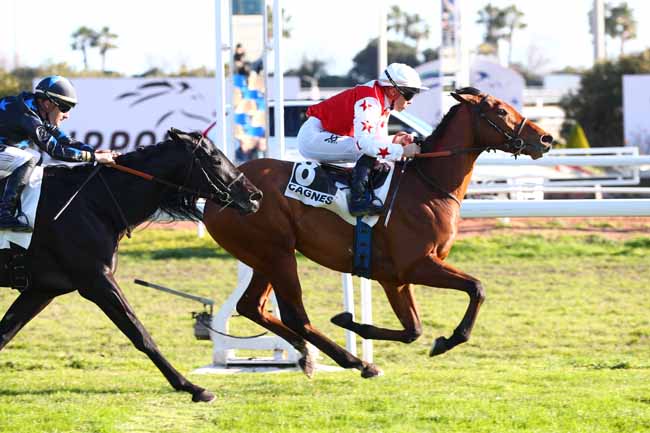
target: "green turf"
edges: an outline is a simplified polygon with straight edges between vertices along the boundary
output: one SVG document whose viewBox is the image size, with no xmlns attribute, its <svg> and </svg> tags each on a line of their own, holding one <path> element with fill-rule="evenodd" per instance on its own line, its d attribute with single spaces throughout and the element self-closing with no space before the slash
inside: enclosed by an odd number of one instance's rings
<svg viewBox="0 0 650 433">
<path fill-rule="evenodd" d="M 555 237 L 519 234 L 458 240 L 448 261 L 482 280 L 488 293 L 471 341 L 438 358 L 426 356 L 432 340 L 440 335 L 449 336 L 463 314 L 468 299 L 462 292 L 416 287 L 424 328 L 423 337 L 411 344 L 375 342 L 375 363 L 385 370 L 385 376 L 371 380 L 360 379 L 358 371 L 320 372 L 310 381 L 300 373 L 221 375 L 189 375 L 191 380 L 214 391 L 218 398 L 212 405 L 192 404 L 188 394 L 174 392 L 148 359 L 136 350 L 95 306 L 73 293 L 57 299 L 0 352 L 0 432 L 512 432 L 650 432 L 650 236 L 616 242 L 592 235 Z M 223 302 L 236 282 L 236 262 L 207 239 L 197 239 L 195 231 L 150 230 L 136 232 L 133 239 L 122 242 L 117 279 L 160 348 L 176 368 L 187 373 L 211 362 L 211 343 L 193 339 L 191 311 L 201 310 L 201 305 L 132 284 L 135 277 Z M 343 309 L 340 276 L 299 258 L 306 307 L 314 324 L 343 345 L 344 333 L 329 322 L 329 317 Z M 377 284 L 373 286 L 373 312 L 376 325 L 395 328 L 399 326 Z M 232 331 L 241 334 L 258 333 L 261 329 L 241 318 L 231 320 Z M 17 294 L 9 289 L 0 289 L 0 310 L 5 311 Z"/>
</svg>

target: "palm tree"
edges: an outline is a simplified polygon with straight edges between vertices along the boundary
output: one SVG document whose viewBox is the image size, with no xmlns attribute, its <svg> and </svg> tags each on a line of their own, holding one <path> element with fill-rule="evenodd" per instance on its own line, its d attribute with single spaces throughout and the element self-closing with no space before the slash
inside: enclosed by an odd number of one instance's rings
<svg viewBox="0 0 650 433">
<path fill-rule="evenodd" d="M 523 29 L 528 25 L 522 21 L 524 14 L 523 12 L 519 11 L 515 5 L 512 5 L 503 10 L 506 27 L 504 38 L 508 41 L 509 50 L 508 53 L 508 65 L 512 64 L 511 63 L 512 57 L 512 40 L 513 34 L 516 29 Z"/>
<path fill-rule="evenodd" d="M 105 66 L 106 54 L 108 50 L 118 48 L 113 42 L 119 35 L 110 32 L 109 27 L 105 26 L 97 35 L 97 46 L 99 50 L 101 57 L 101 65 L 102 71 L 106 72 Z"/>
<path fill-rule="evenodd" d="M 635 39 L 637 35 L 637 23 L 633 16 L 633 10 L 629 8 L 627 2 L 623 2 L 618 6 L 613 7 L 608 4 L 606 6 L 607 11 L 605 21 L 605 32 L 614 39 L 621 38 L 620 56 L 624 56 L 624 45 L 627 40 Z"/>
<path fill-rule="evenodd" d="M 503 38 L 503 32 L 507 25 L 504 10 L 494 6 L 490 3 L 481 10 L 479 10 L 479 18 L 476 22 L 479 24 L 484 24 L 486 27 L 486 32 L 484 38 L 484 44 L 493 47 L 493 51 L 498 55 L 498 43 L 499 39 Z"/>
<path fill-rule="evenodd" d="M 409 40 L 414 40 L 416 52 L 419 56 L 421 41 L 430 36 L 430 27 L 422 17 L 418 14 L 409 14 L 406 12 L 401 10 L 399 6 L 392 5 L 387 18 L 387 29 L 394 32 L 399 35 L 401 34 L 404 41 Z"/>
<path fill-rule="evenodd" d="M 75 31 L 71 36 L 74 39 L 70 47 L 74 50 L 81 50 L 83 57 L 84 69 L 88 71 L 87 51 L 89 47 L 97 47 L 97 42 L 98 36 L 97 32 L 87 27 L 83 26 Z"/>
</svg>

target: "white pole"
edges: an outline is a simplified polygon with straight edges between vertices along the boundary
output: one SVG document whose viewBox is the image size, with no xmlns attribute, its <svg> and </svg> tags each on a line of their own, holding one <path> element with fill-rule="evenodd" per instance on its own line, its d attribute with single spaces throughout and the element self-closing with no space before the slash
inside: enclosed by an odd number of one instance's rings
<svg viewBox="0 0 650 433">
<path fill-rule="evenodd" d="M 470 85 L 470 64 L 469 47 L 467 39 L 464 36 L 463 29 L 463 25 L 465 22 L 469 22 L 469 15 L 468 6 L 469 2 L 465 2 L 461 0 L 455 0 L 457 14 L 456 17 L 456 40 L 458 68 L 456 75 L 456 81 L 457 87 L 465 87 Z"/>
<path fill-rule="evenodd" d="M 215 0 L 216 18 L 215 24 L 216 32 L 216 68 L 215 72 L 216 80 L 216 110 L 215 141 L 218 147 L 229 157 L 232 150 L 227 140 L 227 128 L 226 121 L 228 109 L 226 103 L 226 98 L 227 90 L 225 74 L 225 65 L 230 62 L 231 47 L 228 42 L 230 37 L 224 36 L 226 30 L 230 28 L 231 15 L 230 6 L 230 2 L 226 2 Z"/>
<path fill-rule="evenodd" d="M 354 291 L 352 275 L 348 273 L 342 274 L 343 298 L 344 310 L 352 314 L 353 318 L 355 309 L 354 304 Z M 356 340 L 356 335 L 351 331 L 347 330 L 345 331 L 346 345 L 346 350 L 355 356 L 357 355 Z"/>
<path fill-rule="evenodd" d="M 366 324 L 372 324 L 371 280 L 365 278 L 361 278 L 360 286 L 361 312 L 361 323 Z M 372 340 L 362 339 L 362 356 L 363 360 L 370 363 L 373 362 L 373 344 Z"/>
<path fill-rule="evenodd" d="M 284 122 L 284 83 L 283 79 L 284 75 L 284 65 L 282 55 L 283 13 L 281 0 L 273 0 L 273 38 L 274 60 L 274 126 L 276 145 L 270 151 L 272 158 L 283 159 L 285 152 Z"/>
<path fill-rule="evenodd" d="M 379 26 L 378 49 L 378 69 L 377 76 L 379 77 L 386 68 L 388 64 L 387 43 L 387 4 L 385 0 L 381 0 L 378 4 L 377 7 L 379 15 Z"/>
<path fill-rule="evenodd" d="M 592 26 L 594 41 L 594 63 L 605 60 L 606 56 L 605 49 L 605 16 L 604 0 L 594 0 L 594 4 L 592 14 L 593 21 Z"/>
</svg>

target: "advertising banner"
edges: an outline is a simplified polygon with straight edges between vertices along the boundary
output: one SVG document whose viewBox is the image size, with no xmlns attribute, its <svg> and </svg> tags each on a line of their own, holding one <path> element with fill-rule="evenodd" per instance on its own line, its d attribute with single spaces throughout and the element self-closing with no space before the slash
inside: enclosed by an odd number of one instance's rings
<svg viewBox="0 0 650 433">
<path fill-rule="evenodd" d="M 623 105 L 624 127 L 624 138 L 626 146 L 638 146 L 641 154 L 650 154 L 650 122 L 648 114 L 650 111 L 650 75 L 638 74 L 640 75 L 623 75 Z"/>
<path fill-rule="evenodd" d="M 79 103 L 70 113 L 70 118 L 61 124 L 61 129 L 67 134 L 97 149 L 112 149 L 124 153 L 135 150 L 139 146 L 147 146 L 164 140 L 166 132 L 171 127 L 186 131 L 203 131 L 211 124 L 216 115 L 216 79 L 197 77 L 161 78 L 75 78 L 71 80 L 77 92 Z M 285 90 L 286 98 L 295 98 L 299 90 L 299 81 L 297 77 L 286 77 L 285 82 Z M 239 126 L 236 116 L 240 115 L 238 101 L 234 101 L 235 109 L 231 110 L 236 130 Z M 259 105 L 263 102 L 258 98 L 255 102 Z M 239 94 L 241 100 L 249 101 Z"/>
</svg>

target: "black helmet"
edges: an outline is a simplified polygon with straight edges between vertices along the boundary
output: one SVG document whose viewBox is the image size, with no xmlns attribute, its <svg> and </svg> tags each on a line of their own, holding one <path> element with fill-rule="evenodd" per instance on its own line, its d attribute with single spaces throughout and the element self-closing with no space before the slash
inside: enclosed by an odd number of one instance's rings
<svg viewBox="0 0 650 433">
<path fill-rule="evenodd" d="M 48 99 L 58 106 L 62 112 L 67 112 L 77 104 L 77 96 L 74 88 L 69 80 L 61 76 L 55 75 L 43 78 L 36 86 L 35 93 L 38 96 L 42 96 Z"/>
</svg>

